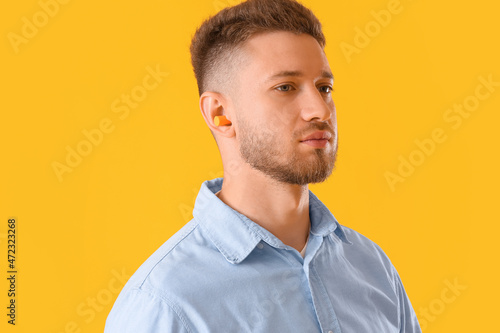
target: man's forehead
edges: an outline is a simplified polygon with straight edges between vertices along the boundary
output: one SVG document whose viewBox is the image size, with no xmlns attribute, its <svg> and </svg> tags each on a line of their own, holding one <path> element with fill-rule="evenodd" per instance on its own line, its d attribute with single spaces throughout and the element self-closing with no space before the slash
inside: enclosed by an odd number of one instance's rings
<svg viewBox="0 0 500 333">
<path fill-rule="evenodd" d="M 319 44 L 314 37 L 304 33 L 299 35 L 286 31 L 269 32 L 259 33 L 253 36 L 238 47 L 240 57 L 244 58 L 247 69 L 252 73 L 256 75 L 255 70 L 259 70 L 259 76 L 265 73 L 264 78 L 265 82 L 287 76 L 301 77 L 307 75 L 313 75 L 334 80 L 323 48 Z"/>
</svg>

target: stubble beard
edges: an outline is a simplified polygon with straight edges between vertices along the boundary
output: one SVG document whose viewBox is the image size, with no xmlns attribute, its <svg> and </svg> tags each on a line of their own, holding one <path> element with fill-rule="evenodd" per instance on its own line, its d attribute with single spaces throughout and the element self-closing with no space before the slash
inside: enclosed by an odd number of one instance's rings
<svg viewBox="0 0 500 333">
<path fill-rule="evenodd" d="M 295 146 L 285 145 L 286 141 L 282 143 L 279 136 L 276 132 L 268 130 L 256 130 L 252 128 L 242 119 L 240 119 L 239 133 L 240 153 L 244 161 L 253 168 L 260 171 L 278 182 L 297 185 L 304 185 L 312 183 L 319 183 L 324 181 L 332 174 L 335 164 L 337 152 L 337 140 L 334 136 L 332 141 L 335 145 L 334 149 L 324 148 L 315 148 L 307 155 L 315 155 L 305 157 L 303 152 L 299 155 L 299 147 L 297 141 L 290 141 L 291 145 L 297 145 Z M 325 130 L 324 126 L 319 126 L 318 130 Z"/>
</svg>

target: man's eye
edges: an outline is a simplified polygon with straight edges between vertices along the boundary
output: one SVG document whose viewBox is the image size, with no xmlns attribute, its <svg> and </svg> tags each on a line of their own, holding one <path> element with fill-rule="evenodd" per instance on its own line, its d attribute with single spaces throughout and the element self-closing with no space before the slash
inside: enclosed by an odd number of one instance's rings
<svg viewBox="0 0 500 333">
<path fill-rule="evenodd" d="M 332 87 L 327 85 L 328 86 L 322 86 L 321 85 L 320 90 L 325 93 L 329 93 L 333 92 L 333 88 Z"/>
<path fill-rule="evenodd" d="M 288 92 L 288 91 L 292 90 L 292 86 L 288 84 L 284 85 L 282 85 L 277 87 L 277 89 L 284 92 Z"/>
</svg>

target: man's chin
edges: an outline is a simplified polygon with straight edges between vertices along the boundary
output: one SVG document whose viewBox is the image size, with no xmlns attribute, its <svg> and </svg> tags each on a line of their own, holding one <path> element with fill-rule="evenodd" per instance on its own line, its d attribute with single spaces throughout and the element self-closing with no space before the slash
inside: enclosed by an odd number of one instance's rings
<svg viewBox="0 0 500 333">
<path fill-rule="evenodd" d="M 295 185 L 304 185 L 316 183 L 321 183 L 327 180 L 332 173 L 334 168 L 329 168 L 326 170 L 319 170 L 311 172 L 311 169 L 304 172 L 293 172 L 283 173 L 277 177 L 272 177 L 279 181 Z"/>
</svg>

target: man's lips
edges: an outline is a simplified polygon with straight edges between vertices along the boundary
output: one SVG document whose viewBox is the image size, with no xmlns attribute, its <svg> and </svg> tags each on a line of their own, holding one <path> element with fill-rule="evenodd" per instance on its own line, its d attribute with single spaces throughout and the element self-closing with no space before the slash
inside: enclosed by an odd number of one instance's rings
<svg viewBox="0 0 500 333">
<path fill-rule="evenodd" d="M 317 148 L 321 148 L 325 147 L 328 143 L 332 136 L 330 132 L 326 131 L 317 131 L 306 137 L 302 140 L 300 142 L 311 146 Z"/>
<path fill-rule="evenodd" d="M 311 140 L 324 140 L 329 141 L 332 136 L 332 134 L 330 132 L 326 131 L 317 131 L 313 133 L 302 139 L 301 142 Z"/>
</svg>

